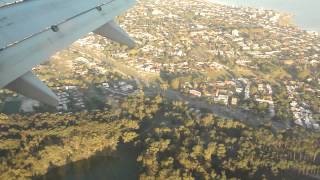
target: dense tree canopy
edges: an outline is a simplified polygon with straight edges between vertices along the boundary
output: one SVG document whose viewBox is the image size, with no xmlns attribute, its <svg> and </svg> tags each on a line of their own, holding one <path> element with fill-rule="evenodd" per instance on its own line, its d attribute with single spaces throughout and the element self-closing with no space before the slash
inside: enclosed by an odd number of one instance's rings
<svg viewBox="0 0 320 180">
<path fill-rule="evenodd" d="M 142 145 L 142 151 L 137 160 L 142 166 L 140 179 L 230 179 L 234 178 L 239 179 L 279 179 L 283 178 L 288 179 L 297 179 L 301 178 L 305 175 L 318 175 L 320 168 L 319 164 L 320 158 L 318 157 L 319 149 L 319 134 L 307 132 L 302 129 L 285 130 L 278 132 L 273 132 L 267 127 L 262 127 L 255 129 L 237 121 L 220 119 L 210 114 L 204 114 L 200 117 L 186 111 L 187 105 L 175 102 L 173 104 L 165 106 L 170 110 L 165 112 L 165 125 L 155 128 L 140 140 Z"/>
</svg>

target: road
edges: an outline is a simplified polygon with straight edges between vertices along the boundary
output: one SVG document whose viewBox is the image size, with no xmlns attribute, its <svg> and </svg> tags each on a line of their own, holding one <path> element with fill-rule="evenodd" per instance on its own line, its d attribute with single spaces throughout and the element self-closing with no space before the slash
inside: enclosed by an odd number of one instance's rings
<svg viewBox="0 0 320 180">
<path fill-rule="evenodd" d="M 252 126 L 258 127 L 267 123 L 272 122 L 272 128 L 276 130 L 277 129 L 283 129 L 288 128 L 291 126 L 288 124 L 286 124 L 279 121 L 273 121 L 268 117 L 263 117 L 253 113 L 252 112 L 243 110 L 239 108 L 230 108 L 223 105 L 215 104 L 210 104 L 205 101 L 195 97 L 186 96 L 179 92 L 171 89 L 168 89 L 163 95 L 167 98 L 173 100 L 177 100 L 184 101 L 188 103 L 190 107 L 194 107 L 200 109 L 205 109 L 210 111 L 217 116 L 226 119 L 232 119 L 241 121 Z M 157 91 L 155 88 L 153 94 L 149 87 L 148 92 L 144 92 L 148 95 L 154 95 Z"/>
<path fill-rule="evenodd" d="M 249 123 L 255 126 L 258 126 L 266 122 L 266 119 L 256 116 L 249 112 L 245 112 L 241 110 L 237 109 L 233 109 L 226 107 L 222 105 L 214 104 L 210 104 L 205 101 L 198 99 L 195 97 L 190 97 L 183 95 L 179 92 L 172 90 L 167 90 L 167 97 L 171 99 L 177 100 L 181 100 L 187 102 L 188 102 L 189 106 L 194 107 L 200 109 L 205 109 L 209 110 L 215 114 L 216 115 L 225 119 L 235 119 L 248 122 Z"/>
<path fill-rule="evenodd" d="M 230 108 L 223 105 L 215 104 L 210 104 L 200 99 L 194 97 L 186 96 L 177 91 L 171 90 L 173 89 L 168 89 L 164 94 L 168 99 L 175 100 L 179 100 L 184 101 L 189 103 L 189 106 L 194 107 L 200 109 L 206 109 L 210 111 L 217 116 L 226 119 L 232 119 L 239 120 L 245 123 L 256 127 L 267 123 L 272 122 L 272 129 L 282 129 L 289 128 L 290 124 L 279 121 L 273 121 L 268 117 L 263 117 L 248 111 L 238 108 Z M 129 75 L 134 78 L 138 85 L 149 85 L 150 81 L 149 83 L 145 78 L 143 73 L 138 73 L 132 69 L 128 70 L 128 67 L 125 65 L 115 61 L 115 60 L 111 59 L 110 62 L 115 66 L 115 70 L 125 75 Z M 153 88 L 147 88 L 145 92 L 146 95 L 155 95 L 159 93 L 159 89 Z"/>
</svg>

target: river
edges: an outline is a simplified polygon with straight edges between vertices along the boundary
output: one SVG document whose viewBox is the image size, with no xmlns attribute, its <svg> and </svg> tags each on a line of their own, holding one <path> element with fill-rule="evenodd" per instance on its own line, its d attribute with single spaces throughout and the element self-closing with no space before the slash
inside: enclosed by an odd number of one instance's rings
<svg viewBox="0 0 320 180">
<path fill-rule="evenodd" d="M 303 29 L 308 30 L 320 32 L 320 10 L 319 12 L 320 4 L 320 0 L 206 0 L 208 1 L 221 4 L 237 6 L 246 7 L 253 7 L 266 9 L 270 9 L 289 13 L 294 15 L 294 23 Z"/>
</svg>

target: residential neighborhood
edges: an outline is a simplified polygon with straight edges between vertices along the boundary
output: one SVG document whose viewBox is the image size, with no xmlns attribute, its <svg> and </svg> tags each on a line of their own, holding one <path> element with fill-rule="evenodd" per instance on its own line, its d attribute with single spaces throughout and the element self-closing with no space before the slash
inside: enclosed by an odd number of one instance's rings
<svg viewBox="0 0 320 180">
<path fill-rule="evenodd" d="M 230 109 L 240 109 L 279 121 L 286 117 L 296 125 L 314 129 L 318 129 L 320 120 L 319 109 L 320 76 L 318 72 L 320 59 L 320 38 L 318 33 L 303 30 L 293 25 L 290 19 L 290 15 L 271 10 L 240 7 L 231 7 L 218 4 L 187 0 L 182 2 L 156 0 L 151 3 L 143 3 L 117 19 L 122 28 L 126 29 L 137 44 L 135 48 L 128 49 L 97 35 L 91 34 L 77 41 L 68 49 L 58 53 L 52 57 L 52 63 L 41 65 L 33 69 L 45 83 L 54 89 L 60 100 L 59 106 L 55 110 L 59 112 L 80 111 L 98 107 L 95 103 L 102 104 L 109 99 L 126 97 L 135 94 L 150 84 L 147 80 L 150 76 L 155 77 L 151 83 L 165 82 L 171 86 L 167 86 L 183 95 L 199 99 L 210 104 L 220 105 Z M 29 102 L 9 91 L 0 91 L 1 105 L 5 110 L 8 104 L 18 106 L 22 105 L 25 112 L 37 112 L 40 107 L 37 102 Z"/>
</svg>

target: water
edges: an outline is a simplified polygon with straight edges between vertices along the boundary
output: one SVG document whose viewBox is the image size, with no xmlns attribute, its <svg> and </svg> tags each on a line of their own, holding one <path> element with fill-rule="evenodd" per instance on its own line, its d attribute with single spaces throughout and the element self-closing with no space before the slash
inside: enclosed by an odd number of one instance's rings
<svg viewBox="0 0 320 180">
<path fill-rule="evenodd" d="M 297 25 L 303 29 L 308 30 L 316 31 L 320 32 L 320 0 L 209 0 L 207 1 L 231 5 L 249 7 L 253 7 L 260 8 L 277 10 L 282 12 L 286 12 L 290 13 L 294 15 L 294 21 Z"/>
<path fill-rule="evenodd" d="M 135 148 L 132 144 L 123 144 L 121 143 L 118 147 L 116 152 L 112 153 L 112 156 L 104 155 L 104 153 L 99 153 L 93 156 L 88 159 L 82 160 L 68 164 L 64 166 L 53 169 L 46 174 L 38 177 L 34 177 L 33 180 L 96 180 L 127 180 L 138 179 L 138 165 L 136 161 L 138 154 Z"/>
</svg>

